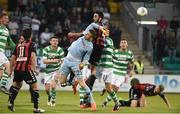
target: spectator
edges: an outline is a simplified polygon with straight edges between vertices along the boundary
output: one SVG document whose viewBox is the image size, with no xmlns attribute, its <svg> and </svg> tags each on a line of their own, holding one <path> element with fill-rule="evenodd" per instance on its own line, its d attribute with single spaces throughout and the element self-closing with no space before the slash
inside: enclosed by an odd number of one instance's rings
<svg viewBox="0 0 180 114">
<path fill-rule="evenodd" d="M 162 58 L 163 56 L 164 58 L 165 53 L 165 49 L 167 38 L 166 32 L 165 29 L 160 29 L 162 30 L 158 30 L 156 36 L 155 41 L 157 48 L 157 65 L 160 65 Z"/>
<path fill-rule="evenodd" d="M 170 33 L 167 40 L 168 51 L 170 59 L 170 63 L 174 63 L 173 62 L 176 56 L 176 52 L 177 42 L 178 44 L 177 39 L 175 35 L 175 32 L 170 32 Z"/>
<path fill-rule="evenodd" d="M 41 41 L 41 45 L 44 47 L 48 45 L 49 43 L 50 38 L 53 36 L 53 33 L 50 33 L 48 28 L 45 28 L 45 31 L 41 33 L 40 37 Z"/>
<path fill-rule="evenodd" d="M 140 55 L 139 57 L 138 55 L 137 60 L 138 61 L 134 62 L 134 70 L 136 74 L 144 74 L 144 64 L 142 63 L 142 59 Z"/>
<path fill-rule="evenodd" d="M 40 19 L 43 18 L 43 17 L 45 14 L 46 13 L 45 6 L 43 5 L 41 0 L 38 0 L 37 5 L 35 5 L 36 12 Z"/>
<path fill-rule="evenodd" d="M 9 32 L 12 39 L 14 43 L 17 43 L 18 39 L 18 34 L 19 30 L 18 32 L 19 27 L 18 23 L 14 20 L 16 19 L 12 19 L 9 23 L 8 26 L 9 28 Z"/>
<path fill-rule="evenodd" d="M 67 13 L 66 12 L 63 8 L 59 6 L 57 12 L 57 20 L 61 22 L 61 26 L 64 22 L 66 17 L 67 17 Z"/>
<path fill-rule="evenodd" d="M 84 7 L 82 13 L 81 17 L 82 23 L 81 27 L 82 25 L 82 29 L 84 29 L 90 24 L 91 20 L 92 12 L 90 10 L 89 11 L 87 7 Z"/>
<path fill-rule="evenodd" d="M 162 16 L 161 17 L 158 21 L 157 20 L 159 29 L 163 29 L 166 30 L 168 26 L 168 21 L 164 18 L 166 17 Z"/>
<path fill-rule="evenodd" d="M 46 14 L 47 22 L 49 24 L 49 28 L 51 32 L 54 31 L 54 27 L 57 20 L 56 17 L 57 13 L 56 15 L 57 12 L 55 12 L 55 8 L 53 7 L 51 7 L 50 10 L 50 12 Z"/>
<path fill-rule="evenodd" d="M 180 26 L 179 23 L 179 19 L 178 21 L 176 16 L 174 16 L 172 20 L 170 22 L 170 27 L 172 30 L 172 32 L 175 32 L 175 37 L 177 37 L 177 31 Z"/>
<path fill-rule="evenodd" d="M 24 15 L 21 20 L 22 22 L 22 26 L 27 26 L 31 25 L 32 18 L 30 17 L 28 11 L 25 11 Z"/>
<path fill-rule="evenodd" d="M 114 45 L 115 48 L 118 48 L 119 47 L 119 43 L 121 39 L 121 31 L 119 27 L 118 28 L 117 23 L 116 25 L 115 23 L 111 25 L 110 28 L 110 35 L 112 38 Z"/>
<path fill-rule="evenodd" d="M 109 13 L 107 8 L 104 8 L 104 13 L 103 11 L 104 16 L 104 19 L 109 20 L 110 20 L 110 13 Z"/>
<path fill-rule="evenodd" d="M 38 38 L 39 28 L 41 23 L 39 19 L 37 18 L 37 14 L 34 14 L 32 21 L 32 29 L 33 37 L 33 41 L 38 42 Z"/>
<path fill-rule="evenodd" d="M 46 27 L 48 27 L 48 25 L 46 19 L 43 18 L 41 21 L 41 24 L 39 30 L 39 35 L 43 32 L 44 32 Z"/>
</svg>

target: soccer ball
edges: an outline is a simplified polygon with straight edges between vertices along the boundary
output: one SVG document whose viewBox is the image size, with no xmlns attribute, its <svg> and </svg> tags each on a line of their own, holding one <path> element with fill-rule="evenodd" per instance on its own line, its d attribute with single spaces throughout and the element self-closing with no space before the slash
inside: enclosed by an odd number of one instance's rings
<svg viewBox="0 0 180 114">
<path fill-rule="evenodd" d="M 137 10 L 137 15 L 138 15 L 142 17 L 147 15 L 148 13 L 148 12 L 147 8 L 143 7 L 139 7 Z"/>
</svg>

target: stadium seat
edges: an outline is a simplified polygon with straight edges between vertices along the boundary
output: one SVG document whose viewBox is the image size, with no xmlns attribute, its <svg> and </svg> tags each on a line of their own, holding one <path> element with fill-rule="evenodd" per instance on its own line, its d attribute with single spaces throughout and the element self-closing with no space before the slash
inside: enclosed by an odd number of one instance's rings
<svg viewBox="0 0 180 114">
<path fill-rule="evenodd" d="M 175 58 L 173 63 L 170 62 L 170 58 L 168 57 L 164 57 L 162 60 L 162 65 L 164 70 L 167 70 L 176 71 L 180 70 L 180 58 Z"/>
</svg>

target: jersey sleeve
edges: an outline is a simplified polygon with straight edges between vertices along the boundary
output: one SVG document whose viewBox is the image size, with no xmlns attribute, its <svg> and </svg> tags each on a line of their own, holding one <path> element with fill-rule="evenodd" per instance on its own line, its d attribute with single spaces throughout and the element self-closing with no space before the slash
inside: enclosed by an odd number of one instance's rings
<svg viewBox="0 0 180 114">
<path fill-rule="evenodd" d="M 12 48 L 15 48 L 17 46 L 15 44 L 10 37 L 10 35 L 7 39 L 7 45 Z"/>
<path fill-rule="evenodd" d="M 134 60 L 134 56 L 133 52 L 129 50 L 130 56 L 129 61 L 131 64 Z"/>
<path fill-rule="evenodd" d="M 16 46 L 12 54 L 16 56 L 17 56 L 17 46 Z"/>
<path fill-rule="evenodd" d="M 64 57 L 64 52 L 62 48 L 61 47 L 59 54 L 60 55 L 59 58 L 60 59 L 62 60 Z"/>
<path fill-rule="evenodd" d="M 47 53 L 47 47 L 43 48 L 43 59 L 47 59 L 47 55 L 48 51 Z"/>
<path fill-rule="evenodd" d="M 85 30 L 83 33 L 84 35 L 88 33 L 90 31 L 88 30 L 94 29 L 92 30 L 97 29 L 99 29 L 99 25 L 95 23 L 91 23 Z"/>
<path fill-rule="evenodd" d="M 83 58 L 83 63 L 88 64 L 90 63 L 88 62 L 90 58 L 90 56 L 92 52 L 92 49 L 94 48 L 89 48 L 85 53 L 84 57 Z"/>
<path fill-rule="evenodd" d="M 35 43 L 32 43 L 30 50 L 32 52 L 36 53 L 36 50 L 37 48 Z"/>
</svg>

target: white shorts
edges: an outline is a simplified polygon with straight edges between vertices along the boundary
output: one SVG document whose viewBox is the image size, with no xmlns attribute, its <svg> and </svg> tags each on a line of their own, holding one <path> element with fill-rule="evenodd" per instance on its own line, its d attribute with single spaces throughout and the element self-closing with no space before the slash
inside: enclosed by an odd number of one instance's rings
<svg viewBox="0 0 180 114">
<path fill-rule="evenodd" d="M 83 79 L 87 79 L 91 74 L 91 70 L 87 67 L 89 66 L 84 66 L 84 68 L 82 70 Z"/>
<path fill-rule="evenodd" d="M 112 68 L 105 68 L 97 67 L 96 70 L 96 78 L 100 80 L 103 79 L 104 82 L 107 83 L 111 83 L 113 78 L 113 72 Z"/>
<path fill-rule="evenodd" d="M 52 80 L 54 80 L 55 79 L 56 71 L 46 74 L 45 72 L 44 83 L 45 84 L 50 84 Z"/>
<path fill-rule="evenodd" d="M 9 60 L 8 59 L 3 52 L 0 52 L 0 66 L 1 66 L 6 63 L 9 63 Z"/>
<path fill-rule="evenodd" d="M 125 76 L 122 76 L 116 75 L 114 73 L 112 81 L 112 85 L 114 85 L 118 87 L 120 87 L 122 83 L 123 84 L 125 81 Z"/>
</svg>

